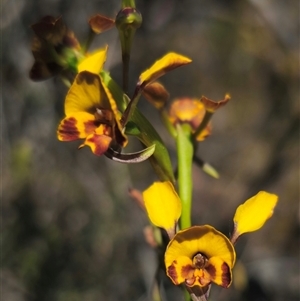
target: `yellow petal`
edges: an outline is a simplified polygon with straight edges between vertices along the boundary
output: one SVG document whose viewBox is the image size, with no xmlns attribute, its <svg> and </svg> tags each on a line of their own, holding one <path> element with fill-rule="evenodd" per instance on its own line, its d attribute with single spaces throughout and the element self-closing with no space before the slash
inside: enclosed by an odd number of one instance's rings
<svg viewBox="0 0 300 301">
<path fill-rule="evenodd" d="M 149 218 L 152 223 L 158 227 L 164 228 L 168 232 L 169 232 L 175 229 L 178 220 L 181 214 L 181 203 L 180 199 L 173 186 L 168 180 L 167 182 L 156 182 L 143 192 L 143 196 L 146 208 Z"/>
<path fill-rule="evenodd" d="M 235 232 L 234 236 L 238 236 L 244 233 L 249 232 L 255 231 L 261 228 L 268 219 L 272 216 L 274 208 L 276 205 L 278 200 L 278 196 L 264 191 L 261 191 L 256 195 L 247 200 L 244 204 L 240 205 L 237 209 L 234 218 Z"/>
<path fill-rule="evenodd" d="M 105 48 L 98 50 L 93 53 L 89 55 L 78 64 L 78 73 L 82 72 L 83 71 L 87 71 L 95 74 L 99 74 L 102 69 L 104 64 L 106 60 L 107 52 L 108 47 L 106 46 Z"/>
<path fill-rule="evenodd" d="M 78 74 L 75 79 L 72 85 L 67 94 L 65 101 L 65 113 L 67 116 L 73 113 L 78 112 L 94 112 L 96 108 L 101 108 L 108 109 L 111 107 L 107 104 L 103 102 L 105 101 L 103 94 L 101 91 L 100 76 L 85 71 Z"/>
<path fill-rule="evenodd" d="M 191 62 L 191 59 L 173 52 L 167 54 L 157 61 L 148 69 L 141 74 L 139 80 L 139 85 L 141 85 L 145 86 L 151 82 L 155 81 L 157 79 L 166 73 L 174 69 L 183 65 L 185 65 Z"/>
</svg>

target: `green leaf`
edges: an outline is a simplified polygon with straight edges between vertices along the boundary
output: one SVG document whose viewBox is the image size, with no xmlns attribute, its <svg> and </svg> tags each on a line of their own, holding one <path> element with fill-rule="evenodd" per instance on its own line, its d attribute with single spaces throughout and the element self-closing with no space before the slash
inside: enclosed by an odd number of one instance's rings
<svg viewBox="0 0 300 301">
<path fill-rule="evenodd" d="M 132 127 L 126 128 L 125 134 L 135 136 L 146 146 L 150 145 L 155 144 L 156 146 L 154 154 L 149 159 L 149 160 L 158 176 L 161 181 L 168 180 L 175 184 L 175 179 L 171 162 L 168 151 L 160 136 L 159 135 L 152 125 L 142 113 L 136 108 L 132 116 L 131 121 L 135 124 L 137 129 L 132 130 Z"/>
<path fill-rule="evenodd" d="M 217 170 L 211 165 L 207 162 L 205 162 L 201 159 L 194 155 L 193 160 L 205 173 L 214 178 L 217 179 L 219 178 L 219 174 Z"/>
<path fill-rule="evenodd" d="M 116 82 L 111 78 L 109 73 L 106 71 L 101 69 L 100 76 L 102 78 L 103 82 L 110 91 L 111 92 L 119 110 L 122 114 L 124 112 L 130 99 L 129 98 L 126 94 L 123 93 L 123 92 Z"/>
</svg>

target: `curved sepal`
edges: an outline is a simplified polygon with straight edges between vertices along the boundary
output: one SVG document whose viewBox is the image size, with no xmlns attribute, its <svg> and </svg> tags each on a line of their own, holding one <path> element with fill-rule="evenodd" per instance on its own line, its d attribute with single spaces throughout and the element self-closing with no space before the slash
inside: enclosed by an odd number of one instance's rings
<svg viewBox="0 0 300 301">
<path fill-rule="evenodd" d="M 137 152 L 129 153 L 120 153 L 115 151 L 111 148 L 110 148 L 106 151 L 105 156 L 115 161 L 122 163 L 128 163 L 126 164 L 134 163 L 138 163 L 142 162 L 146 160 L 153 155 L 153 154 L 155 150 L 155 144 L 153 144 L 153 145 L 142 150 Z"/>
</svg>

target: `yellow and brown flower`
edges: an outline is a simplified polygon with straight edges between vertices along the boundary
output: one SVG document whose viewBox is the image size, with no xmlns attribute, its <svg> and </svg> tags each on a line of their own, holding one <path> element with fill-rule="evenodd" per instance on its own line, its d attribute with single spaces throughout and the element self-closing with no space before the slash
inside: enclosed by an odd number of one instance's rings
<svg viewBox="0 0 300 301">
<path fill-rule="evenodd" d="M 234 245 L 240 235 L 260 229 L 272 215 L 278 200 L 277 195 L 262 191 L 249 199 L 243 204 L 238 207 L 234 216 L 234 229 L 233 234 L 230 239 L 210 225 L 194 226 L 181 230 L 175 234 L 176 226 L 181 213 L 182 206 L 178 195 L 170 182 L 156 182 L 143 192 L 143 198 L 148 216 L 151 222 L 156 226 L 165 229 L 171 239 L 166 249 L 164 259 L 167 274 L 175 285 L 185 284 L 189 293 L 199 300 L 207 300 L 211 282 L 226 288 L 230 286 L 232 282 L 232 270 L 235 264 L 236 256 Z"/>
<path fill-rule="evenodd" d="M 47 16 L 31 26 L 35 34 L 31 48 L 35 61 L 30 71 L 30 78 L 35 81 L 47 79 L 58 74 L 71 65 L 76 65 L 77 57 L 76 53 L 80 50 L 80 46 L 73 32 L 69 30 L 63 22 L 61 17 L 55 18 L 51 16 Z"/>
<path fill-rule="evenodd" d="M 165 254 L 165 262 L 167 274 L 175 285 L 184 284 L 189 287 L 197 286 L 201 288 L 208 286 L 211 282 L 224 287 L 229 287 L 232 281 L 232 269 L 234 265 L 236 256 L 234 248 L 232 244 L 227 237 L 211 226 L 207 225 L 201 226 L 194 226 L 178 232 L 170 242 L 167 247 Z"/>
<path fill-rule="evenodd" d="M 97 74 L 92 73 L 88 71 L 81 71 L 76 77 L 66 97 L 65 104 L 65 112 L 66 116 L 61 122 L 58 128 L 58 139 L 62 141 L 71 141 L 79 139 L 85 139 L 84 143 L 79 147 L 89 146 L 94 154 L 99 156 L 105 153 L 113 142 L 120 147 L 124 147 L 127 143 L 127 139 L 123 132 L 119 121 L 120 117 L 116 104 L 110 92 L 102 81 L 101 77 Z"/>
<path fill-rule="evenodd" d="M 206 111 L 205 107 L 201 101 L 197 99 L 185 98 L 175 99 L 170 108 L 169 115 L 170 122 L 175 126 L 177 123 L 181 124 L 186 123 L 190 124 L 193 132 L 198 128 L 204 117 Z M 211 123 L 209 123 L 205 128 L 196 138 L 197 141 L 201 141 L 211 134 Z"/>
</svg>

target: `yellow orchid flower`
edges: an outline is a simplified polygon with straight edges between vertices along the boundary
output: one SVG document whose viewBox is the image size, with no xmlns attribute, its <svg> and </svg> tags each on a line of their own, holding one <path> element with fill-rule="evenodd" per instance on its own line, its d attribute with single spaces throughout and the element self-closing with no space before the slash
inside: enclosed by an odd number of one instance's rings
<svg viewBox="0 0 300 301">
<path fill-rule="evenodd" d="M 174 126 L 178 123 L 182 124 L 183 123 L 188 123 L 191 127 L 193 132 L 198 128 L 204 117 L 206 111 L 205 107 L 201 101 L 197 99 L 185 98 L 179 98 L 181 99 L 176 99 L 172 102 L 169 113 L 169 120 Z M 210 135 L 211 131 L 211 123 L 209 123 L 205 128 L 196 138 L 197 141 L 203 141 L 206 137 Z"/>
<path fill-rule="evenodd" d="M 162 228 L 166 230 L 170 237 L 174 236 L 178 220 L 181 214 L 181 202 L 171 182 L 167 181 L 165 182 L 157 182 L 153 183 L 150 187 L 143 192 L 143 197 L 145 205 L 150 221 L 156 226 Z"/>
<path fill-rule="evenodd" d="M 234 265 L 236 257 L 235 251 L 233 245 L 226 236 L 211 226 L 207 225 L 195 226 L 179 231 L 169 243 L 165 253 L 165 262 L 167 274 L 174 284 L 177 285 L 184 283 L 188 287 L 192 287 L 196 286 L 202 288 L 208 286 L 211 282 L 224 287 L 229 287 L 232 281 L 232 269 Z"/>
<path fill-rule="evenodd" d="M 170 182 L 156 182 L 143 192 L 143 197 L 145 205 L 149 218 L 154 225 L 166 229 L 171 239 L 166 249 L 164 258 L 166 269 L 166 273 L 175 285 L 185 284 L 190 294 L 200 298 L 207 298 L 211 282 L 226 288 L 230 286 L 232 281 L 232 269 L 235 263 L 236 255 L 234 248 L 234 244 L 239 235 L 246 232 L 254 231 L 262 227 L 266 220 L 272 216 L 274 208 L 277 202 L 277 196 L 263 191 L 246 201 L 243 205 L 239 206 L 234 217 L 235 230 L 233 235 L 230 239 L 210 225 L 194 226 L 184 229 L 175 234 L 175 226 L 181 214 L 181 202 L 173 186 Z"/>
<path fill-rule="evenodd" d="M 65 111 L 66 117 L 61 121 L 57 132 L 59 141 L 71 141 L 79 139 L 85 139 L 84 143 L 79 147 L 89 146 L 94 154 L 99 156 L 105 153 L 108 149 L 111 143 L 114 142 L 123 147 L 127 145 L 127 137 L 123 134 L 119 119 L 120 119 L 116 104 L 110 92 L 103 82 L 99 75 L 86 71 L 81 71 L 76 77 L 66 97 L 65 104 Z M 84 62 L 80 67 L 87 66 L 88 69 L 92 65 L 90 61 L 88 63 Z M 96 55 L 92 57 L 99 63 L 99 57 Z"/>
</svg>

